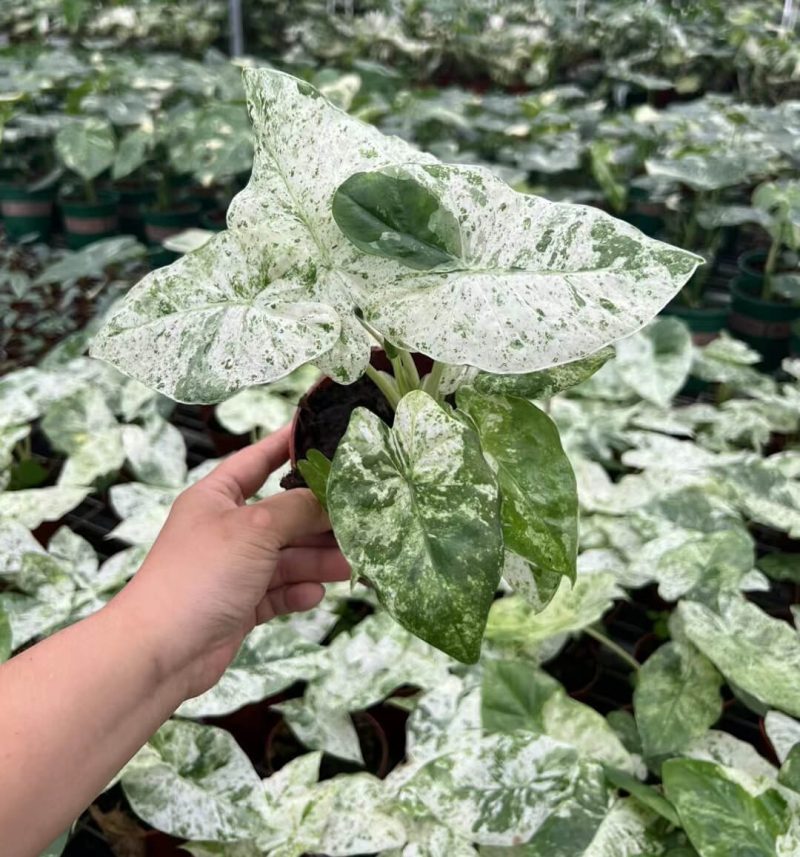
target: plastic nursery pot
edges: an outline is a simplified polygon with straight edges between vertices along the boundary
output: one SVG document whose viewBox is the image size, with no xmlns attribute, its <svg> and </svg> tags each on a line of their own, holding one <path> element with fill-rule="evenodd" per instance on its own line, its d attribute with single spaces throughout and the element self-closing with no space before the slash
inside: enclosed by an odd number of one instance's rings
<svg viewBox="0 0 800 857">
<path fill-rule="evenodd" d="M 98 240 L 114 236 L 118 231 L 117 198 L 116 194 L 105 192 L 98 194 L 97 202 L 88 202 L 84 200 L 66 199 L 61 202 L 67 246 L 74 250 L 79 249 Z"/>
<path fill-rule="evenodd" d="M 729 306 L 689 307 L 678 299 L 673 301 L 664 308 L 661 314 L 678 318 L 686 324 L 691 332 L 694 344 L 700 346 L 707 344 L 718 337 L 723 330 L 727 327 L 729 311 Z"/>
<path fill-rule="evenodd" d="M 761 281 L 753 282 L 747 274 L 736 278 L 731 285 L 732 304 L 728 324 L 729 330 L 737 337 L 758 351 L 762 356 L 761 367 L 766 370 L 772 370 L 778 367 L 783 358 L 789 355 L 792 324 L 800 318 L 800 308 L 783 302 L 762 299 L 759 295 L 761 288 Z"/>
<path fill-rule="evenodd" d="M 156 194 L 154 186 L 135 182 L 118 182 L 113 186 L 118 198 L 117 210 L 120 233 L 133 235 L 141 239 L 145 238 L 143 218 L 143 210 L 155 201 Z"/>
<path fill-rule="evenodd" d="M 184 202 L 198 205 L 203 212 L 209 212 L 219 208 L 219 201 L 221 194 L 220 188 L 212 185 L 208 187 L 200 186 L 194 186 L 186 188 L 181 194 L 181 198 Z"/>
<path fill-rule="evenodd" d="M 800 321 L 799 321 L 792 324 L 790 334 L 790 354 L 794 357 L 800 357 Z"/>
<path fill-rule="evenodd" d="M 663 205 L 650 200 L 645 189 L 636 187 L 632 187 L 629 192 L 629 203 L 626 212 L 622 215 L 623 219 L 650 237 L 654 237 L 662 233 L 665 227 L 665 221 L 663 215 Z"/>
<path fill-rule="evenodd" d="M 325 779 L 340 773 L 354 773 L 366 770 L 380 778 L 385 777 L 389 770 L 390 753 L 386 734 L 378 721 L 369 712 L 361 711 L 351 715 L 358 736 L 364 762 L 363 766 L 353 762 L 326 755 L 323 756 L 320 769 L 320 778 Z M 286 722 L 281 718 L 273 726 L 267 734 L 264 759 L 267 770 L 271 774 L 282 768 L 287 762 L 308 751 L 297 740 Z"/>
<path fill-rule="evenodd" d="M 190 227 L 197 225 L 201 207 L 196 203 L 187 202 L 172 209 L 164 210 L 148 209 L 143 212 L 146 240 L 153 245 L 159 245 L 168 238 L 181 232 Z"/>
<path fill-rule="evenodd" d="M 293 419 L 290 438 L 290 457 L 292 471 L 282 483 L 286 488 L 306 486 L 296 467 L 297 461 L 305 456 L 310 449 L 317 449 L 328 458 L 332 458 L 341 439 L 345 434 L 352 411 L 357 407 L 364 407 L 374 412 L 389 425 L 393 424 L 394 413 L 383 395 L 368 377 L 364 376 L 351 385 L 341 385 L 329 378 L 321 378 L 300 400 Z M 391 364 L 383 351 L 377 348 L 372 350 L 371 365 L 380 371 L 391 371 Z M 419 374 L 423 376 L 431 370 L 432 362 L 430 358 L 420 354 L 414 354 L 413 358 Z"/>
<path fill-rule="evenodd" d="M 33 236 L 40 240 L 48 240 L 52 230 L 52 220 L 55 194 L 52 188 L 30 191 L 25 186 L 11 182 L 0 185 L 0 210 L 2 214 L 6 237 L 13 242 L 18 241 L 24 237 Z"/>
</svg>

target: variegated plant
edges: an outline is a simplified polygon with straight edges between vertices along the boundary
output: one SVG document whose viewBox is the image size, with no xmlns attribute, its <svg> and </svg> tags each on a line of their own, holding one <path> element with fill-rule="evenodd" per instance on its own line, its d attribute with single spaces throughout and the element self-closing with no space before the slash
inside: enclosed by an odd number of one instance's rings
<svg viewBox="0 0 800 857">
<path fill-rule="evenodd" d="M 551 202 L 515 192 L 485 169 L 444 163 L 341 112 L 307 83 L 273 70 L 247 70 L 245 84 L 256 140 L 253 175 L 229 210 L 227 230 L 171 266 L 152 273 L 130 292 L 96 339 L 93 353 L 173 399 L 217 403 L 243 388 L 275 381 L 310 362 L 341 384 L 369 375 L 397 412 L 392 428 L 367 411 L 356 411 L 328 472 L 316 457 L 314 486 L 326 499 L 335 533 L 356 577 L 370 581 L 393 616 L 419 636 L 464 661 L 476 661 L 489 607 L 506 561 L 515 565 L 514 580 L 528 576 L 537 595 L 556 592 L 560 576 L 574 577 L 577 542 L 577 500 L 572 472 L 550 418 L 527 399 L 532 388 L 555 392 L 601 365 L 594 355 L 610 343 L 637 331 L 673 297 L 695 270 L 699 257 L 653 240 L 595 208 Z M 369 363 L 373 346 L 385 349 L 394 374 L 377 372 Z M 431 372 L 421 379 L 411 356 L 416 351 L 434 360 Z M 550 374 L 555 368 L 587 358 L 589 364 Z"/>
</svg>

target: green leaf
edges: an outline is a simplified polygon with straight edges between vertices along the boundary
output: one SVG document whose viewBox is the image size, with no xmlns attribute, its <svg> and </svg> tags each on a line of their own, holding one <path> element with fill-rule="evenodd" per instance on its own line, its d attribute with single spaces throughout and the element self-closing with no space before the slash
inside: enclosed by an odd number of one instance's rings
<svg viewBox="0 0 800 857">
<path fill-rule="evenodd" d="M 54 282 L 60 283 L 86 278 L 101 279 L 108 268 L 143 257 L 146 252 L 146 247 L 131 236 L 118 236 L 93 242 L 80 250 L 66 253 L 62 258 L 45 268 L 36 278 L 35 284 Z"/>
<path fill-rule="evenodd" d="M 387 170 L 383 172 L 357 172 L 339 186 L 333 198 L 332 215 L 338 226 L 351 242 L 364 252 L 398 261 L 414 270 L 428 270 L 442 265 L 453 266 L 461 262 L 461 239 L 459 223 L 450 211 L 444 209 L 431 191 L 413 178 L 398 171 Z"/>
<path fill-rule="evenodd" d="M 617 788 L 627 792 L 635 798 L 641 804 L 657 813 L 675 826 L 680 826 L 680 822 L 674 808 L 662 794 L 654 788 L 645 784 L 635 777 L 624 771 L 608 766 L 604 766 L 604 773 L 608 782 Z"/>
<path fill-rule="evenodd" d="M 88 181 L 94 179 L 111 166 L 114 160 L 116 143 L 113 128 L 107 120 L 94 117 L 87 117 L 82 120 L 71 122 L 63 127 L 55 136 L 55 148 L 59 157 L 66 167 Z"/>
<path fill-rule="evenodd" d="M 597 621 L 612 605 L 614 599 L 623 597 L 623 592 L 619 587 L 613 574 L 603 572 L 587 575 L 580 575 L 574 585 L 562 578 L 559 589 L 549 604 L 539 612 L 517 596 L 503 597 L 492 605 L 486 630 L 486 638 L 502 649 L 514 653 L 534 654 L 550 639 L 559 635 L 577 632 Z"/>
<path fill-rule="evenodd" d="M 787 788 L 800 793 L 800 745 L 795 745 L 790 751 L 787 757 L 783 763 L 779 773 L 779 782 Z"/>
<path fill-rule="evenodd" d="M 311 448 L 307 453 L 307 458 L 297 461 L 297 466 L 306 483 L 322 506 L 327 510 L 327 486 L 331 468 L 331 461 L 319 451 Z"/>
<path fill-rule="evenodd" d="M 537 732 L 544 731 L 543 705 L 558 687 L 558 682 L 537 668 L 534 662 L 522 661 L 490 660 L 484 666 L 481 701 L 481 716 L 483 727 L 488 732 L 511 732 L 518 730 Z"/>
<path fill-rule="evenodd" d="M 503 578 L 513 592 L 524 598 L 532 608 L 538 611 L 544 609 L 554 597 L 559 588 L 563 576 L 557 572 L 549 570 L 542 570 L 513 553 L 506 551 L 503 569 Z"/>
<path fill-rule="evenodd" d="M 715 665 L 729 682 L 733 683 L 765 704 L 800 717 L 800 687 L 795 677 L 800 673 L 800 636 L 788 623 L 770 617 L 755 605 L 736 595 L 726 595 L 719 598 L 719 609 L 715 612 L 700 603 L 682 600 L 677 609 L 687 636 Z"/>
<path fill-rule="evenodd" d="M 377 415 L 360 408 L 353 412 L 347 432 L 337 448 L 328 483 L 328 506 L 334 532 L 356 580 L 363 577 L 376 588 L 380 601 L 404 627 L 454 657 L 469 663 L 478 659 L 485 621 L 500 579 L 503 553 L 497 483 L 482 453 L 477 435 L 422 391 L 412 391 L 399 404 L 391 430 Z"/>
<path fill-rule="evenodd" d="M 654 758 L 678 752 L 694 738 L 702 734 L 718 720 L 722 712 L 720 689 L 722 678 L 709 660 L 694 648 L 684 644 L 672 642 L 661 646 L 641 667 L 634 696 L 634 704 L 637 727 L 641 736 L 645 755 Z"/>
<path fill-rule="evenodd" d="M 501 495 L 501 515 L 505 547 L 542 569 L 562 574 L 574 581 L 576 573 L 578 513 L 578 500 L 574 473 L 560 442 L 558 430 L 547 415 L 530 402 L 516 397 L 484 395 L 466 386 L 457 391 L 457 404 L 470 418 L 477 429 L 484 454 L 496 473 Z"/>
<path fill-rule="evenodd" d="M 121 780 L 123 791 L 134 812 L 144 821 L 161 831 L 182 838 L 220 842 L 250 839 L 260 828 L 265 810 L 260 779 L 245 755 L 227 731 L 209 726 L 203 726 L 185 721 L 171 720 L 164 724 L 122 771 Z"/>
<path fill-rule="evenodd" d="M 539 670 L 531 661 L 505 661 L 493 660 L 487 662 L 483 671 L 481 717 L 484 730 L 491 732 L 513 732 L 518 730 L 545 734 L 578 749 L 588 758 L 632 771 L 634 766 L 631 758 L 606 720 L 590 707 L 568 697 L 564 689 L 558 682 Z"/>
<path fill-rule="evenodd" d="M 499 733 L 484 736 L 465 734 L 458 748 L 427 762 L 401 790 L 401 799 L 425 806 L 429 813 L 465 838 L 482 845 L 512 845 L 528 841 L 554 814 L 570 805 L 587 780 L 592 778 L 598 770 L 596 765 L 580 761 L 575 750 L 548 737 L 523 733 L 504 734 Z"/>
<path fill-rule="evenodd" d="M 503 375 L 479 374 L 474 382 L 475 389 L 483 393 L 494 393 L 517 396 L 528 399 L 547 399 L 586 380 L 602 367 L 615 353 L 613 348 L 604 348 L 596 353 L 582 359 L 532 373 Z"/>
<path fill-rule="evenodd" d="M 792 812 L 785 799 L 777 790 L 770 788 L 752 792 L 737 781 L 735 773 L 712 762 L 682 759 L 674 759 L 665 762 L 662 769 L 666 795 L 676 809 L 683 826 L 691 841 L 703 857 L 776 857 L 776 841 L 789 830 Z"/>
<path fill-rule="evenodd" d="M 757 560 L 757 567 L 773 580 L 791 582 L 800 584 L 800 555 L 787 553 L 773 553 L 764 556 Z"/>
</svg>

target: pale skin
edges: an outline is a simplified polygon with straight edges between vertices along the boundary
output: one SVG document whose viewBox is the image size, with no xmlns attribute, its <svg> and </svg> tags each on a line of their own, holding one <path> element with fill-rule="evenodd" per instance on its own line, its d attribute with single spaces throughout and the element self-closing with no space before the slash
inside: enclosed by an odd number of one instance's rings
<svg viewBox="0 0 800 857">
<path fill-rule="evenodd" d="M 349 578 L 349 570 L 330 533 L 328 517 L 309 491 L 297 488 L 248 505 L 244 504 L 287 457 L 288 431 L 283 430 L 229 458 L 178 498 L 155 544 L 133 580 L 101 610 L 0 665 L 0 851 L 4 857 L 34 857 L 63 832 L 182 702 L 214 686 L 253 627 L 278 615 L 310 609 L 324 596 L 322 583 Z"/>
</svg>

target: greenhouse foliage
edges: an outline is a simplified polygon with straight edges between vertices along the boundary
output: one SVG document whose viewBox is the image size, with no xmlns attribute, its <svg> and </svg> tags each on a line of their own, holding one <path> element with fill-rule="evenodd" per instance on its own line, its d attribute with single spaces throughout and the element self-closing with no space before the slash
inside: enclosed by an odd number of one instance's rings
<svg viewBox="0 0 800 857">
<path fill-rule="evenodd" d="M 380 388 L 381 407 L 359 410 L 330 450 L 303 449 L 296 470 L 270 478 L 260 497 L 304 479 L 325 504 L 358 583 L 330 585 L 320 607 L 255 629 L 218 685 L 182 706 L 47 854 L 112 854 L 277 855 L 703 857 L 800 854 L 800 201 L 800 55 L 793 4 L 652 2 L 269 2 L 245 5 L 246 58 L 226 58 L 227 3 L 123 4 L 37 1 L 0 4 L 2 278 L 0 303 L 0 660 L 100 608 L 135 573 L 177 496 L 230 451 L 285 424 L 319 376 Z M 418 548 L 433 536 L 449 546 L 436 556 Z M 419 506 L 404 502 L 413 470 Z M 383 366 L 369 356 L 378 343 L 386 350 Z M 236 303 L 250 300 L 246 324 Z"/>
</svg>

